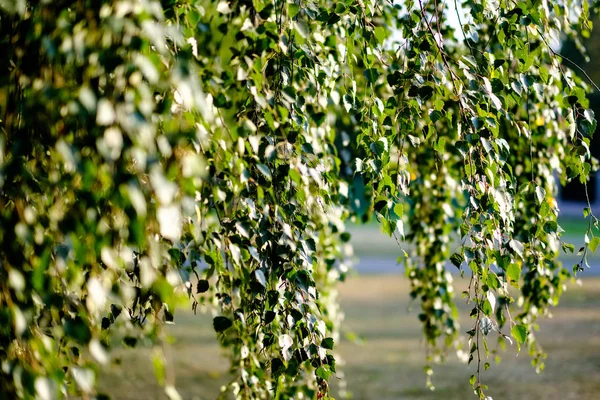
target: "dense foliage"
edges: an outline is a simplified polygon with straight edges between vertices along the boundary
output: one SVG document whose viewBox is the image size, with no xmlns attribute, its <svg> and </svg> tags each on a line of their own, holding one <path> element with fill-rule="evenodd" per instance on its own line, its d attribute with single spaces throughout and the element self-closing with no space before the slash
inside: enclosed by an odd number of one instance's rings
<svg viewBox="0 0 600 400">
<path fill-rule="evenodd" d="M 556 179 L 585 181 L 593 167 L 588 146 L 597 124 L 586 100 L 587 86 L 552 47 L 565 35 L 577 42 L 577 33 L 590 34 L 588 1 L 463 1 L 461 5 L 419 0 L 395 4 L 370 0 L 313 1 L 77 0 L 30 1 L 0 1 L 0 356 L 0 393 L 5 397 L 49 399 L 79 393 L 95 395 L 95 370 L 110 361 L 109 349 L 121 342 L 132 347 L 140 339 L 154 343 L 156 375 L 172 399 L 179 396 L 164 372 L 160 343 L 165 339 L 164 324 L 172 322 L 175 308 L 191 299 L 194 310 L 211 310 L 219 343 L 229 351 L 233 379 L 222 395 L 240 398 L 327 398 L 329 377 L 338 374 L 332 350 L 339 337 L 340 316 L 334 283 L 343 277 L 351 254 L 344 222 L 377 219 L 386 233 L 411 244 L 401 251 L 412 287 L 411 296 L 419 301 L 430 363 L 438 362 L 454 347 L 478 365 L 470 383 L 480 399 L 486 397 L 480 375 L 491 340 L 527 346 L 536 368 L 543 369 L 543 354 L 535 340 L 536 319 L 557 304 L 566 280 L 586 263 L 586 254 L 600 243 L 590 230 L 598 220 L 586 209 L 590 225 L 580 264 L 565 270 L 556 259 L 559 251 L 575 251 L 559 237 Z M 463 297 L 473 305 L 467 348 L 463 348 L 448 259 L 472 282 Z"/>
</svg>

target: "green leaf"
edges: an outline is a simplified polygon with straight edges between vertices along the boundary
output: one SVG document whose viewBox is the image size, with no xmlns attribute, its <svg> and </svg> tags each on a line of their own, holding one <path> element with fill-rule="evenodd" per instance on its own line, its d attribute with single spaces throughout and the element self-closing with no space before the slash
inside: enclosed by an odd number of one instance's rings
<svg viewBox="0 0 600 400">
<path fill-rule="evenodd" d="M 356 174 L 353 181 L 352 192 L 350 201 L 351 209 L 360 217 L 366 213 L 369 204 L 365 196 L 365 187 L 363 178 L 360 174 Z"/>
<path fill-rule="evenodd" d="M 331 374 L 331 372 L 327 370 L 325 366 L 321 366 L 315 371 L 315 375 L 320 378 L 324 380 L 328 380 Z"/>
<path fill-rule="evenodd" d="M 380 223 L 381 223 L 381 231 L 389 237 L 391 237 L 394 231 L 390 223 L 387 219 L 382 219 Z"/>
<path fill-rule="evenodd" d="M 301 178 L 300 174 L 297 170 L 293 169 L 290 169 L 288 173 L 288 175 L 291 180 L 297 184 L 301 184 Z"/>
<path fill-rule="evenodd" d="M 445 153 L 446 147 L 446 139 L 443 137 L 442 137 L 435 143 L 434 148 L 438 153 Z"/>
<path fill-rule="evenodd" d="M 490 273 L 488 276 L 487 280 L 487 284 L 490 289 L 497 289 L 500 287 L 500 283 L 498 278 L 494 273 Z"/>
<path fill-rule="evenodd" d="M 366 69 L 363 73 L 368 82 L 373 84 L 374 83 L 376 82 L 380 74 L 379 73 L 376 68 L 368 68 L 370 69 Z"/>
<path fill-rule="evenodd" d="M 165 379 L 165 360 L 164 356 L 160 350 L 156 349 L 153 353 L 152 362 L 154 367 L 155 375 L 157 381 L 160 385 L 164 385 Z"/>
<path fill-rule="evenodd" d="M 563 241 L 562 246 L 563 252 L 568 253 L 574 253 L 575 247 L 574 245 L 569 243 L 564 243 Z"/>
<path fill-rule="evenodd" d="M 324 338 L 321 343 L 321 347 L 325 348 L 326 349 L 333 350 L 334 346 L 334 342 L 333 338 L 329 337 L 325 338 Z"/>
<path fill-rule="evenodd" d="M 172 259 L 176 264 L 177 266 L 181 266 L 184 262 L 185 261 L 185 257 L 183 253 L 178 249 L 174 248 L 172 248 L 168 250 L 168 252 Z"/>
<path fill-rule="evenodd" d="M 478 117 L 472 117 L 471 121 L 476 130 L 478 130 L 482 128 L 484 124 L 482 119 Z"/>
<path fill-rule="evenodd" d="M 510 283 L 514 285 L 514 284 L 518 285 L 519 280 L 521 272 L 521 267 L 519 264 L 515 263 L 511 263 L 508 267 L 506 271 L 506 275 L 509 280 Z"/>
<path fill-rule="evenodd" d="M 266 179 L 271 180 L 272 180 L 272 175 L 270 170 L 269 167 L 264 164 L 260 163 L 256 165 L 258 169 Z"/>
<path fill-rule="evenodd" d="M 433 123 L 434 123 L 440 120 L 443 116 L 443 114 L 439 111 L 435 109 L 431 110 L 430 109 L 429 116 L 430 118 Z"/>
<path fill-rule="evenodd" d="M 344 232 L 340 234 L 340 240 L 345 243 L 348 243 L 351 239 L 351 234 L 348 232 Z"/>
<path fill-rule="evenodd" d="M 394 213 L 395 213 L 398 218 L 402 218 L 403 214 L 404 206 L 402 203 L 396 203 L 393 208 Z"/>
<path fill-rule="evenodd" d="M 382 155 L 387 153 L 387 142 L 380 140 L 378 140 L 370 144 L 371 151 L 372 150 L 377 156 L 381 157 Z"/>
<path fill-rule="evenodd" d="M 209 284 L 208 280 L 204 279 L 202 279 L 198 281 L 197 286 L 197 293 L 203 293 L 209 290 Z"/>
<path fill-rule="evenodd" d="M 213 326 L 215 331 L 219 333 L 223 332 L 232 326 L 232 322 L 229 318 L 222 316 L 218 316 L 213 319 Z"/>
<path fill-rule="evenodd" d="M 65 333 L 67 337 L 72 339 L 76 342 L 82 344 L 87 344 L 91 340 L 92 334 L 90 328 L 84 319 L 78 315 L 73 318 L 68 318 L 64 319 L 63 325 Z"/>
<path fill-rule="evenodd" d="M 378 43 L 380 44 L 378 45 L 383 45 L 386 37 L 386 30 L 384 27 L 380 26 L 379 26 L 375 28 L 374 33 Z"/>
<path fill-rule="evenodd" d="M 511 329 L 511 333 L 513 337 L 518 343 L 523 344 L 524 344 L 527 338 L 528 332 L 527 328 L 524 324 L 520 324 L 518 325 L 514 325 Z"/>
<path fill-rule="evenodd" d="M 271 374 L 276 378 L 283 374 L 285 370 L 285 367 L 283 361 L 279 358 L 275 358 L 271 360 Z"/>
<path fill-rule="evenodd" d="M 593 252 L 595 252 L 597 248 L 600 243 L 600 237 L 593 237 L 588 244 L 588 248 Z"/>
<path fill-rule="evenodd" d="M 555 233 L 557 232 L 558 226 L 556 221 L 549 221 L 544 224 L 543 229 L 546 233 L 550 234 Z"/>
<path fill-rule="evenodd" d="M 266 311 L 264 321 L 265 325 L 270 323 L 275 319 L 276 313 L 273 311 Z"/>
<path fill-rule="evenodd" d="M 454 253 L 450 258 L 451 261 L 453 265 L 460 269 L 461 266 L 464 261 L 464 257 L 463 255 L 458 253 Z"/>
<path fill-rule="evenodd" d="M 290 3 L 287 3 L 288 9 L 289 18 L 291 19 L 295 18 L 298 13 L 300 9 L 300 8 L 299 4 L 293 3 L 294 2 Z"/>
<path fill-rule="evenodd" d="M 132 348 L 136 346 L 138 339 L 134 337 L 130 336 L 127 336 L 123 338 L 123 343 L 124 343 L 126 347 L 130 347 Z"/>
<path fill-rule="evenodd" d="M 539 204 L 543 204 L 542 203 L 545 199 L 546 196 L 546 192 L 544 188 L 540 186 L 536 186 L 535 191 L 537 200 Z"/>
<path fill-rule="evenodd" d="M 542 81 L 542 82 L 547 84 L 548 82 L 549 77 L 549 73 L 548 69 L 544 66 L 543 65 L 539 67 L 539 72 L 540 78 Z"/>
<path fill-rule="evenodd" d="M 214 99 L 214 106 L 218 108 L 222 108 L 226 107 L 227 101 L 225 97 L 222 93 L 219 93 Z"/>
<path fill-rule="evenodd" d="M 483 313 L 487 316 L 491 316 L 493 312 L 493 310 L 492 306 L 488 300 L 486 299 L 483 304 L 482 309 Z"/>
</svg>

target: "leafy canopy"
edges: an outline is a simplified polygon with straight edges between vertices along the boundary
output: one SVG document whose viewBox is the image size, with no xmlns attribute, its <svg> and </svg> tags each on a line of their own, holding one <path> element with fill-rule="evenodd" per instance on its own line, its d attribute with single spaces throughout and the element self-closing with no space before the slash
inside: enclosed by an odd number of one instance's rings
<svg viewBox="0 0 600 400">
<path fill-rule="evenodd" d="M 588 86 L 563 61 L 555 44 L 564 34 L 577 42 L 577 33 L 590 36 L 589 1 L 463 1 L 460 5 L 434 1 L 316 0 L 312 1 L 74 0 L 41 1 L 9 0 L 0 2 L 0 282 L 0 393 L 11 398 L 40 398 L 95 393 L 95 369 L 109 361 L 108 350 L 120 340 L 132 347 L 140 340 L 154 342 L 156 376 L 173 399 L 179 396 L 164 372 L 160 343 L 166 339 L 163 324 L 172 322 L 175 308 L 191 298 L 194 310 L 213 310 L 216 336 L 229 355 L 234 379 L 224 390 L 238 398 L 327 398 L 329 377 L 336 375 L 334 351 L 341 320 L 334 284 L 345 274 L 351 254 L 344 222 L 378 219 L 384 232 L 410 245 L 401 250 L 413 297 L 421 302 L 420 319 L 429 350 L 427 373 L 451 349 L 462 351 L 450 263 L 471 281 L 463 297 L 472 305 L 467 354 L 478 366 L 470 382 L 479 398 L 485 398 L 480 366 L 492 340 L 527 347 L 536 368 L 542 370 L 544 354 L 535 340 L 536 319 L 558 303 L 566 281 L 586 264 L 586 254 L 600 243 L 591 231 L 598 219 L 586 208 L 590 223 L 581 262 L 567 270 L 556 260 L 559 250 L 574 252 L 573 246 L 563 241 L 557 221 L 556 181 L 585 180 L 593 167 L 588 146 L 597 123 L 585 97 Z"/>
</svg>

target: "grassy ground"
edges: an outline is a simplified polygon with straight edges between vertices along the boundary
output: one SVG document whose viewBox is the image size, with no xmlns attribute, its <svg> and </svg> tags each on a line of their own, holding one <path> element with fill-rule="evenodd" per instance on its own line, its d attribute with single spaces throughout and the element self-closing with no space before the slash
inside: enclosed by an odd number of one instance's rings
<svg viewBox="0 0 600 400">
<path fill-rule="evenodd" d="M 435 368 L 434 383 L 437 389 L 433 393 L 425 388 L 423 371 L 425 355 L 416 310 L 409 311 L 408 284 L 403 277 L 392 275 L 372 275 L 351 278 L 340 287 L 341 302 L 346 314 L 346 328 L 364 338 L 363 344 L 359 345 L 345 340 L 335 346 L 345 364 L 343 368 L 349 389 L 355 399 L 474 399 L 467 380 L 475 367 L 461 364 L 454 356 L 443 365 Z M 517 355 L 514 347 L 506 350 L 501 364 L 492 366 L 482 377 L 490 387 L 489 394 L 495 399 L 533 399 L 555 400 L 571 399 L 588 400 L 597 399 L 600 392 L 600 278 L 588 278 L 583 281 L 583 286 L 571 285 L 560 306 L 555 309 L 553 318 L 542 321 L 538 339 L 549 354 L 544 372 L 538 376 L 531 367 L 526 352 Z M 195 316 L 190 312 L 179 312 L 171 332 L 175 339 L 168 355 L 171 367 L 168 373 L 174 376 L 176 385 L 184 399 L 215 399 L 221 385 L 228 380 L 226 361 L 220 356 L 209 316 Z M 164 399 L 163 391 L 155 382 L 149 347 L 116 353 L 122 362 L 103 372 L 100 381 L 100 388 L 116 399 Z M 466 317 L 462 325 L 465 332 L 470 322 Z M 337 391 L 337 385 L 334 381 L 331 386 Z M 464 308 L 462 314 L 466 316 L 468 311 Z"/>
<path fill-rule="evenodd" d="M 399 244 L 396 240 L 381 233 L 379 224 L 374 221 L 365 225 L 349 225 L 348 229 L 352 236 L 351 240 L 355 253 L 360 257 L 385 257 L 395 259 L 400 255 L 400 248 L 407 249 L 406 244 Z M 562 238 L 566 242 L 574 244 L 576 251 L 584 244 L 584 238 L 588 225 L 588 221 L 582 218 L 567 217 L 559 219 L 559 224 L 564 231 Z M 577 254 L 564 254 L 562 251 L 560 258 L 567 267 L 570 267 L 581 260 L 581 256 L 577 256 Z M 589 262 L 600 266 L 600 250 L 595 254 L 589 254 Z M 600 232 L 594 228 L 593 232 L 596 236 L 600 235 Z"/>
</svg>

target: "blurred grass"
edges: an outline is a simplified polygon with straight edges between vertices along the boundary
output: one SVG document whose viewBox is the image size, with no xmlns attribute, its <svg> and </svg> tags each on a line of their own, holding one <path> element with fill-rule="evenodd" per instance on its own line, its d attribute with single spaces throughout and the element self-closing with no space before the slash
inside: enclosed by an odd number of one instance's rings
<svg viewBox="0 0 600 400">
<path fill-rule="evenodd" d="M 423 369 L 425 362 L 425 351 L 417 317 L 419 304 L 410 304 L 408 297 L 408 283 L 404 277 L 392 275 L 370 275 L 350 278 L 340 286 L 340 300 L 346 315 L 345 329 L 365 339 L 361 345 L 344 340 L 336 344 L 336 350 L 344 361 L 344 365 L 337 368 L 345 374 L 349 390 L 355 399 L 474 399 L 468 380 L 475 367 L 460 363 L 455 356 L 450 356 L 445 364 L 435 367 L 434 383 L 437 391 L 432 392 L 425 388 Z M 492 367 L 483 373 L 484 383 L 489 385 L 489 395 L 496 399 L 540 399 L 548 400 L 571 399 L 590 400 L 599 398 L 600 388 L 600 278 L 586 278 L 582 286 L 570 285 L 559 307 L 554 308 L 554 318 L 542 320 L 538 340 L 549 354 L 544 373 L 536 374 L 525 351 L 517 355 L 515 348 L 510 346 L 502 353 L 503 361 L 498 365 L 491 361 Z M 216 399 L 220 386 L 228 380 L 227 364 L 217 346 L 210 316 L 196 315 L 183 309 L 176 317 L 176 324 L 168 329 L 175 340 L 167 353 L 168 373 L 184 399 Z M 137 349 L 116 351 L 112 353 L 121 359 L 121 363 L 103 371 L 100 378 L 100 389 L 116 399 L 165 399 L 164 392 L 156 383 L 151 360 L 152 349 L 142 347 Z M 462 331 L 470 329 L 467 306 L 461 305 Z M 339 381 L 334 378 L 330 384 L 335 395 L 339 390 Z M 457 293 L 467 283 L 460 280 L 457 284 Z"/>
<path fill-rule="evenodd" d="M 402 243 L 398 243 L 394 237 L 389 237 L 381 232 L 380 225 L 375 221 L 362 225 L 354 225 L 350 224 L 346 227 L 351 234 L 351 242 L 353 246 L 355 254 L 359 257 L 386 257 L 396 259 L 401 253 L 400 249 L 407 249 L 408 244 Z M 584 243 L 584 238 L 588 225 L 588 220 L 583 218 L 569 217 L 560 217 L 559 224 L 564 231 L 562 238 L 565 242 L 575 244 L 575 254 L 566 254 L 561 251 L 560 259 L 568 268 L 581 260 L 581 256 L 577 256 L 577 251 Z M 600 266 L 600 251 L 596 254 L 590 254 L 588 256 L 590 263 L 598 263 Z M 593 228 L 594 235 L 598 236 L 600 233 L 597 229 Z"/>
</svg>

